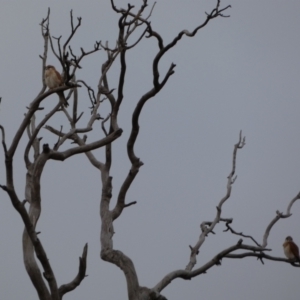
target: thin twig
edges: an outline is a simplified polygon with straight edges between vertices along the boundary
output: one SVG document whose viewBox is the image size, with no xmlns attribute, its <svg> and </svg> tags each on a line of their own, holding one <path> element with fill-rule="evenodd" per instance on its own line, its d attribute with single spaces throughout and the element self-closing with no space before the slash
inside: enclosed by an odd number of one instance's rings
<svg viewBox="0 0 300 300">
<path fill-rule="evenodd" d="M 3 126 L 1 124 L 0 127 L 2 134 L 2 143 L 5 155 L 7 154 L 7 148 L 5 140 L 5 130 Z"/>
</svg>

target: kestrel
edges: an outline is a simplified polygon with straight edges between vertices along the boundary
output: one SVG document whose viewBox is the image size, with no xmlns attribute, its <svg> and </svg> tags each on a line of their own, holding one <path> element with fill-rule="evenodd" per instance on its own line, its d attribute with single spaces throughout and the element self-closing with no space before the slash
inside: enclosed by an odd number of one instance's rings
<svg viewBox="0 0 300 300">
<path fill-rule="evenodd" d="M 290 236 L 288 236 L 285 240 L 284 245 L 283 243 L 284 252 L 287 258 L 293 260 L 297 259 L 300 263 L 299 250 L 298 246 L 293 242 L 293 240 L 291 236 Z"/>
<path fill-rule="evenodd" d="M 50 65 L 49 65 L 47 66 L 46 66 L 44 74 L 46 84 L 49 89 L 53 89 L 63 85 L 64 83 L 62 78 L 58 71 L 56 70 L 54 66 Z M 58 92 L 59 97 L 66 107 L 68 106 L 68 103 L 65 98 L 63 92 Z"/>
</svg>

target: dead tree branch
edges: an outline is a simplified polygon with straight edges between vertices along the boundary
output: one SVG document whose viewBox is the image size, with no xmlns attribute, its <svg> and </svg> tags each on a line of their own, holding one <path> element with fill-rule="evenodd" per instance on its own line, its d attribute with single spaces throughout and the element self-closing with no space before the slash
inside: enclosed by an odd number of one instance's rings
<svg viewBox="0 0 300 300">
<path fill-rule="evenodd" d="M 240 239 L 237 244 L 230 247 L 220 252 L 216 255 L 208 262 L 201 267 L 193 271 L 185 269 L 186 270 L 177 270 L 172 272 L 168 274 L 161 280 L 157 284 L 152 290 L 157 293 L 159 293 L 172 282 L 175 278 L 181 278 L 187 280 L 205 273 L 212 267 L 216 265 L 219 265 L 221 260 L 228 257 L 233 252 L 240 249 L 248 250 L 252 251 L 253 256 L 259 257 L 264 255 L 263 251 L 270 251 L 270 249 L 263 249 L 259 247 L 256 247 L 243 244 L 243 240 Z"/>
<path fill-rule="evenodd" d="M 7 148 L 5 140 L 5 130 L 3 126 L 1 125 L 0 124 L 0 128 L 2 135 L 2 144 L 5 155 L 7 154 Z"/>
<path fill-rule="evenodd" d="M 262 247 L 252 236 L 248 235 L 244 235 L 243 232 L 237 232 L 228 224 L 231 224 L 233 221 L 233 219 L 222 219 L 222 218 L 219 220 L 225 222 L 225 224 L 227 228 L 228 229 L 223 230 L 223 232 L 225 232 L 229 231 L 233 234 L 247 238 L 250 238 L 258 247 Z"/>
<path fill-rule="evenodd" d="M 196 257 L 199 252 L 200 248 L 204 242 L 207 235 L 212 232 L 216 224 L 219 223 L 221 217 L 222 207 L 226 200 L 230 198 L 231 194 L 232 186 L 236 179 L 235 173 L 236 167 L 236 158 L 238 150 L 243 148 L 245 144 L 245 137 L 242 137 L 242 131 L 239 135 L 239 140 L 234 146 L 232 161 L 232 169 L 227 179 L 227 190 L 226 194 L 220 201 L 217 207 L 217 212 L 214 221 L 210 222 L 202 222 L 200 226 L 202 232 L 196 245 L 193 247 L 190 246 L 191 249 L 190 260 L 186 268 L 187 271 L 191 271 L 197 262 Z"/>
<path fill-rule="evenodd" d="M 277 210 L 276 212 L 276 216 L 274 218 L 267 227 L 263 237 L 262 247 L 266 247 L 268 243 L 267 242 L 268 237 L 271 230 L 271 229 L 279 219 L 287 218 L 291 216 L 291 210 L 292 206 L 296 201 L 300 199 L 300 191 L 290 202 L 287 208 L 287 211 L 285 215 Z"/>
<path fill-rule="evenodd" d="M 84 249 L 83 247 L 83 252 L 81 257 L 79 257 L 79 268 L 78 273 L 76 276 L 70 283 L 60 286 L 58 291 L 59 293 L 60 299 L 62 299 L 63 295 L 73 290 L 77 287 L 79 286 L 82 281 L 86 276 L 86 268 L 87 258 L 88 244 L 85 244 Z"/>
<path fill-rule="evenodd" d="M 85 153 L 92 150 L 100 148 L 112 142 L 116 139 L 121 136 L 122 132 L 122 129 L 119 129 L 108 136 L 100 140 L 86 145 L 73 148 L 67 150 L 63 152 L 58 152 L 50 150 L 49 160 L 50 159 L 56 160 L 60 160 L 62 161 L 74 155 L 82 153 Z"/>
</svg>

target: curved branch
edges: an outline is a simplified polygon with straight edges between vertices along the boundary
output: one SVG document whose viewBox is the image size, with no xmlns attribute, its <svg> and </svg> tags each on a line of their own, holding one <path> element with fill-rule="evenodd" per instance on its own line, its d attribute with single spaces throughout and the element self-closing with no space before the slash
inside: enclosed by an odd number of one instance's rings
<svg viewBox="0 0 300 300">
<path fill-rule="evenodd" d="M 34 200 L 34 206 L 30 205 L 29 214 L 27 211 L 23 203 L 19 199 L 15 192 L 14 187 L 9 183 L 6 189 L 12 204 L 21 217 L 25 226 L 25 229 L 23 235 L 23 247 L 24 263 L 32 282 L 41 298 L 47 300 L 58 299 L 55 295 L 57 291 L 56 282 L 46 254 L 40 241 L 37 237 L 37 233 L 35 231 L 35 226 L 39 216 L 40 210 L 38 198 L 39 198 L 39 182 L 34 182 L 35 187 L 34 190 L 36 192 L 31 193 L 32 199 L 25 199 L 28 201 Z M 44 282 L 34 256 L 34 250 L 36 255 L 40 261 L 45 271 L 44 276 L 47 280 L 49 284 L 53 297 L 52 299 Z M 40 161 L 38 162 L 40 168 L 36 168 L 34 172 L 35 176 L 40 177 L 39 172 L 43 167 L 44 162 Z M 11 168 L 11 160 L 6 160 L 7 169 Z M 35 247 L 33 251 L 32 245 Z M 10 172 L 8 169 L 6 173 Z"/>
<path fill-rule="evenodd" d="M 30 149 L 40 130 L 45 124 L 55 113 L 59 108 L 61 105 L 60 101 L 44 118 L 35 129 L 30 138 L 25 149 L 24 156 L 25 163 L 27 167 L 30 165 L 30 162 L 28 157 Z"/>
<path fill-rule="evenodd" d="M 132 128 L 130 136 L 127 143 L 127 150 L 128 156 L 132 164 L 133 165 L 137 165 L 139 162 L 139 158 L 135 156 L 134 149 L 134 145 L 139 132 L 139 117 L 141 113 L 143 107 L 146 102 L 147 101 L 151 98 L 155 96 L 164 86 L 168 80 L 170 76 L 174 73 L 173 69 L 175 68 L 175 64 L 171 64 L 170 68 L 166 74 L 164 79 L 161 84 L 157 86 L 153 85 L 155 86 L 149 91 L 143 95 L 136 106 L 132 116 Z M 155 74 L 152 75 L 155 77 Z"/>
<path fill-rule="evenodd" d="M 268 242 L 267 243 L 268 237 L 272 228 L 279 219 L 282 219 L 290 217 L 292 215 L 291 212 L 292 205 L 298 200 L 300 199 L 300 193 L 298 193 L 290 202 L 288 206 L 286 214 L 284 214 L 278 211 L 277 209 L 276 214 L 276 215 L 271 221 L 267 227 L 263 236 L 263 241 L 261 246 L 253 237 L 249 235 L 245 235 L 241 232 L 239 233 L 232 229 L 229 224 L 234 220 L 230 219 L 219 219 L 222 221 L 226 222 L 226 225 L 227 229 L 223 230 L 224 232 L 229 231 L 234 234 L 237 235 L 244 237 L 249 238 L 258 246 L 264 248 L 267 246 Z"/>
<path fill-rule="evenodd" d="M 60 160 L 62 161 L 74 155 L 81 153 L 83 153 L 100 148 L 112 142 L 119 137 L 120 137 L 123 131 L 122 129 L 118 129 L 118 130 L 113 132 L 113 133 L 102 139 L 98 141 L 85 145 L 69 149 L 63 152 L 57 152 L 50 150 L 50 153 L 49 158 L 55 160 Z"/>
<path fill-rule="evenodd" d="M 248 235 L 244 235 L 243 232 L 237 232 L 232 228 L 231 227 L 229 224 L 231 224 L 233 221 L 233 219 L 222 219 L 221 217 L 220 221 L 222 221 L 226 223 L 225 226 L 226 224 L 227 229 L 223 230 L 223 232 L 225 232 L 229 231 L 233 234 L 241 236 L 246 238 L 250 238 L 258 247 L 262 247 L 252 236 Z"/>
<path fill-rule="evenodd" d="M 37 237 L 35 230 L 40 214 L 41 210 L 40 180 L 45 165 L 49 157 L 49 153 L 45 150 L 37 159 L 32 166 L 32 176 L 27 178 L 31 181 L 27 183 L 31 188 L 30 199 L 26 199 L 30 204 L 28 215 L 29 220 L 29 224 L 25 224 L 25 228 L 23 234 L 23 248 L 24 262 L 27 272 L 31 279 L 37 291 L 40 289 L 41 279 L 39 275 L 38 267 L 35 262 L 34 251 L 44 270 L 43 274 L 49 285 L 51 292 L 52 299 L 59 300 L 58 295 L 58 291 L 56 279 L 46 253 L 40 241 Z M 35 269 L 32 267 L 36 266 Z"/>
<path fill-rule="evenodd" d="M 25 117 L 16 133 L 14 137 L 11 145 L 7 153 L 9 157 L 13 157 L 14 154 L 21 138 L 26 128 L 30 122 L 30 120 L 34 113 L 38 110 L 39 106 L 40 103 L 51 94 L 70 89 L 71 87 L 66 86 L 62 86 L 57 88 L 49 90 L 45 93 L 37 96 L 32 102 L 30 105 L 29 111 L 26 113 Z"/>
<path fill-rule="evenodd" d="M 121 187 L 118 197 L 117 203 L 115 207 L 112 211 L 112 219 L 114 220 L 118 218 L 121 214 L 124 208 L 130 206 L 126 204 L 125 203 L 126 194 L 130 187 L 137 174 L 139 171 L 140 166 L 144 165 L 143 164 L 142 162 L 138 160 L 136 164 L 137 165 L 132 165 L 132 167 L 124 182 Z"/>
<path fill-rule="evenodd" d="M 300 199 L 300 191 L 290 202 L 287 209 L 286 215 L 289 216 L 291 215 L 291 210 L 292 206 L 296 201 Z"/>
<path fill-rule="evenodd" d="M 78 131 L 79 130 L 79 132 L 85 132 L 89 131 L 88 128 L 84 130 L 85 129 L 80 130 L 80 129 L 76 129 L 74 134 L 72 135 L 65 133 L 62 132 L 55 129 L 50 126 L 46 125 L 45 128 L 46 129 L 58 136 L 62 138 L 65 137 L 73 141 L 79 145 L 79 146 L 83 146 L 86 144 L 85 143 L 84 139 L 82 139 L 76 134 Z M 97 160 L 90 150 L 85 153 L 87 157 L 93 166 L 100 170 L 103 170 L 104 168 L 104 164 Z"/>
<path fill-rule="evenodd" d="M 139 132 L 139 117 L 141 113 L 143 107 L 146 102 L 146 101 L 155 96 L 157 92 L 156 93 L 155 87 L 148 92 L 142 96 L 142 97 L 137 104 L 132 116 L 132 129 L 127 144 L 127 150 L 128 156 L 132 164 L 133 164 L 138 160 L 140 160 L 135 156 L 134 149 L 134 145 Z"/>
<path fill-rule="evenodd" d="M 86 264 L 87 260 L 88 244 L 85 244 L 84 249 L 83 247 L 83 252 L 81 257 L 79 257 L 79 268 L 78 273 L 76 276 L 70 283 L 62 285 L 59 287 L 59 291 L 60 299 L 62 299 L 63 295 L 73 290 L 77 287 L 79 286 L 82 281 L 86 276 Z"/>
<path fill-rule="evenodd" d="M 253 251 L 254 256 L 260 256 L 263 251 L 270 251 L 270 249 L 263 249 L 259 247 L 256 247 L 242 244 L 242 239 L 240 239 L 237 244 L 230 247 L 220 252 L 216 255 L 208 262 L 201 267 L 193 271 L 185 270 L 177 270 L 172 272 L 168 274 L 159 282 L 157 284 L 152 290 L 156 292 L 160 292 L 171 283 L 174 279 L 179 278 L 183 279 L 188 280 L 199 275 L 206 273 L 206 271 L 215 265 L 220 265 L 220 261 L 225 257 L 228 257 L 229 254 L 237 250 L 242 249 Z M 254 252 L 257 251 L 258 253 Z"/>
<path fill-rule="evenodd" d="M 158 41 L 160 51 L 159 51 L 154 60 L 153 64 L 153 68 L 154 80 L 153 82 L 155 87 L 159 87 L 159 77 L 158 64 L 163 55 L 169 50 L 174 47 L 177 43 L 182 37 L 184 35 L 191 37 L 195 36 L 198 31 L 202 28 L 205 27 L 210 20 L 215 18 L 219 16 L 220 17 L 224 17 L 221 12 L 225 11 L 226 10 L 232 6 L 229 5 L 223 9 L 219 9 L 220 1 L 221 0 L 218 0 L 217 3 L 216 7 L 212 10 L 210 14 L 207 14 L 206 20 L 202 24 L 197 27 L 191 32 L 187 31 L 188 30 L 183 30 L 174 38 L 172 42 L 165 46 L 163 46 L 163 40 L 159 34 L 153 31 L 151 27 L 149 27 L 149 37 L 154 36 Z"/>
<path fill-rule="evenodd" d="M 127 143 L 127 150 L 128 156 L 132 164 L 130 171 L 123 183 L 119 192 L 117 203 L 115 207 L 112 212 L 113 221 L 114 220 L 119 217 L 122 212 L 125 206 L 125 200 L 126 194 L 139 170 L 139 169 L 144 163 L 136 156 L 134 152 L 134 148 L 135 142 L 139 132 L 139 117 L 143 107 L 147 100 L 155 96 L 159 92 L 154 88 L 142 96 L 137 105 L 133 113 L 132 118 L 132 128 L 130 136 Z"/>
<path fill-rule="evenodd" d="M 102 249 L 101 252 L 101 257 L 102 259 L 111 263 L 119 267 L 124 273 L 126 280 L 127 283 L 128 299 L 139 299 L 135 296 L 138 294 L 139 290 L 139 284 L 138 279 L 134 265 L 131 259 L 128 257 L 123 253 L 121 251 L 115 250 Z"/>
<path fill-rule="evenodd" d="M 26 233 L 25 241 L 28 237 L 30 238 L 29 242 L 25 245 L 32 245 L 34 242 L 34 247 L 37 255 L 39 258 L 43 257 L 47 257 L 41 244 L 37 237 L 34 225 L 33 225 L 29 216 L 25 207 L 16 194 L 14 188 L 9 186 L 5 190 L 8 194 L 10 199 L 13 206 L 20 215 L 22 219 L 26 229 L 24 230 L 23 237 L 23 248 L 24 246 L 24 234 Z M 37 264 L 34 257 L 32 249 L 27 248 L 25 251 L 23 251 L 25 267 L 31 265 L 31 268 L 27 270 L 30 271 L 30 278 L 32 282 L 36 289 L 36 290 L 40 297 L 40 299 L 51 300 L 50 294 L 46 285 L 42 277 L 41 273 Z M 30 255 L 25 255 L 28 253 Z M 31 214 L 30 210 L 29 214 Z M 45 260 L 42 261 L 45 262 Z"/>
<path fill-rule="evenodd" d="M 86 88 L 88 92 L 89 97 L 92 104 L 95 104 L 96 102 L 95 92 L 94 91 L 85 81 L 81 80 L 77 80 L 76 82 L 78 83 L 82 83 Z M 77 118 L 73 117 L 74 120 L 77 120 Z M 78 91 L 76 90 L 75 90 L 76 92 Z"/>
<path fill-rule="evenodd" d="M 67 79 L 66 82 L 67 82 L 71 79 L 72 79 L 76 72 L 77 68 L 80 68 L 79 64 L 84 57 L 94 53 L 101 50 L 100 46 L 101 46 L 100 42 L 98 42 L 96 41 L 94 45 L 94 49 L 89 51 L 85 52 L 83 48 L 81 48 L 81 54 L 78 58 L 74 58 L 73 61 L 75 65 L 75 67 L 73 69 L 71 74 L 70 75 L 68 74 L 66 75 Z M 71 48 L 69 46 L 69 48 L 71 52 Z M 66 64 L 67 66 L 69 65 L 67 64 Z"/>
<path fill-rule="evenodd" d="M 296 201 L 300 199 L 300 191 L 290 202 L 288 206 L 286 214 L 284 214 L 278 211 L 277 209 L 276 214 L 276 215 L 274 218 L 267 227 L 263 237 L 263 240 L 262 247 L 266 247 L 268 243 L 267 242 L 268 237 L 272 227 L 273 227 L 278 220 L 283 218 L 287 218 L 291 216 L 291 210 L 292 206 Z"/>
<path fill-rule="evenodd" d="M 125 276 L 127 284 L 128 295 L 128 299 L 138 299 L 137 295 L 139 290 L 139 284 L 138 279 L 134 265 L 130 258 L 126 256 L 123 252 L 113 249 L 113 245 L 112 238 L 114 233 L 113 222 L 112 216 L 109 210 L 110 201 L 112 196 L 112 177 L 107 177 L 103 184 L 101 200 L 100 206 L 101 228 L 101 258 L 119 267 L 123 272 Z"/>
</svg>

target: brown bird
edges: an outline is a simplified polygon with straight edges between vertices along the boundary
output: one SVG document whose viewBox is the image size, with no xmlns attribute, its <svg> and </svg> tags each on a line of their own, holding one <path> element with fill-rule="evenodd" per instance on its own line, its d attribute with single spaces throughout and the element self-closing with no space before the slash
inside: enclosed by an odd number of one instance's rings
<svg viewBox="0 0 300 300">
<path fill-rule="evenodd" d="M 56 70 L 54 66 L 50 65 L 49 65 L 47 66 L 46 66 L 44 74 L 46 84 L 49 89 L 53 89 L 63 85 L 64 83 L 62 78 L 58 71 Z M 56 93 L 59 95 L 60 99 L 60 100 L 64 105 L 66 107 L 69 105 L 64 96 L 64 94 L 65 93 L 61 92 Z"/>
<path fill-rule="evenodd" d="M 291 236 L 290 236 L 287 236 L 283 245 L 284 251 L 285 254 L 288 259 L 293 260 L 297 259 L 300 263 L 299 250 L 298 246 L 293 242 L 293 240 Z"/>
</svg>

